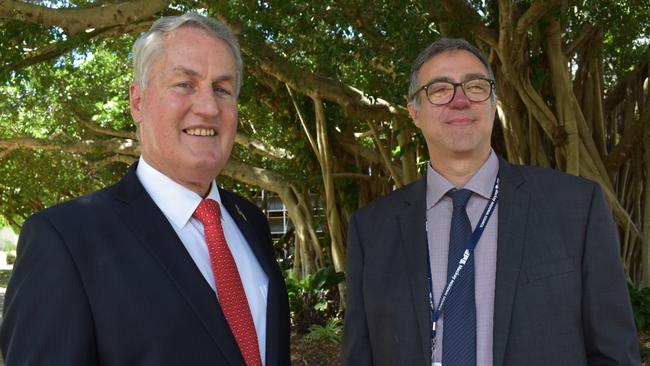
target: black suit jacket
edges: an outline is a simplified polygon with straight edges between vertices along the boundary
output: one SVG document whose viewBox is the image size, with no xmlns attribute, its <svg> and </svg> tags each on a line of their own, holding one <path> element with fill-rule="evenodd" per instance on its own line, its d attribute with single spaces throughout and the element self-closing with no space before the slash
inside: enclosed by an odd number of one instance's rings
<svg viewBox="0 0 650 366">
<path fill-rule="evenodd" d="M 202 276 L 172 227 L 137 179 L 134 165 L 118 184 L 80 198 L 43 210 L 26 220 L 19 239 L 17 260 L 6 293 L 3 323 L 0 332 L 0 344 L 7 366 L 44 365 L 221 365 L 244 366 L 244 361 L 222 313 L 214 292 Z M 223 204 L 236 222 L 269 279 L 267 307 L 266 366 L 289 365 L 289 321 L 287 293 L 282 275 L 276 263 L 267 221 L 258 208 L 243 198 L 225 190 L 219 190 Z"/>
<path fill-rule="evenodd" d="M 498 234 L 493 337 L 493 361 L 495 366 L 522 366 L 639 365 L 639 349 L 625 279 L 620 260 L 616 230 L 599 186 L 592 182 L 548 169 L 515 166 L 500 159 L 500 197 L 498 205 Z M 425 183 L 422 179 L 366 206 L 352 215 L 349 227 L 346 277 L 348 294 L 345 322 L 343 365 L 430 365 L 430 309 L 428 301 L 425 214 Z"/>
</svg>

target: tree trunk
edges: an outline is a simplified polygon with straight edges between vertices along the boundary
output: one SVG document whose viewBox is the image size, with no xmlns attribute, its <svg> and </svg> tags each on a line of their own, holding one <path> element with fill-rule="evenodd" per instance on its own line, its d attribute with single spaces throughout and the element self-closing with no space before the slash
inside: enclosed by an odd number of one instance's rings
<svg viewBox="0 0 650 366">
<path fill-rule="evenodd" d="M 639 284 L 643 287 L 650 287 L 650 179 L 646 178 L 644 183 L 644 196 L 643 213 L 642 211 L 643 222 L 642 226 L 643 234 L 641 238 L 641 249 L 640 272 Z M 646 127 L 644 131 L 644 152 L 645 174 L 647 175 L 650 170 L 650 128 Z"/>
<path fill-rule="evenodd" d="M 327 129 L 327 124 L 323 101 L 317 96 L 312 96 L 315 107 L 316 120 L 317 140 L 319 159 L 324 184 L 325 208 L 330 238 L 331 257 L 335 270 L 343 272 L 345 269 L 345 246 L 344 242 L 345 234 L 345 226 L 342 221 L 333 177 L 334 167 L 334 157 L 329 140 Z"/>
<path fill-rule="evenodd" d="M 308 195 L 287 182 L 281 175 L 268 170 L 252 167 L 230 159 L 220 174 L 247 184 L 260 187 L 265 190 L 277 193 L 280 197 L 294 226 L 296 235 L 296 248 L 293 267 L 297 275 L 311 273 L 324 265 L 319 242 L 315 228 L 312 205 Z"/>
</svg>

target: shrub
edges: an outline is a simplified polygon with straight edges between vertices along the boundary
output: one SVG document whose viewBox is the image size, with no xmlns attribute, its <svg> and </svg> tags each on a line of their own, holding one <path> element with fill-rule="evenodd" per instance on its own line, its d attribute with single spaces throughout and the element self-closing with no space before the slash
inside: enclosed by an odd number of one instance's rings
<svg viewBox="0 0 650 366">
<path fill-rule="evenodd" d="M 12 265 L 15 263 L 16 257 L 16 252 L 15 250 L 11 250 L 11 251 L 6 252 L 6 264 L 11 265 Z"/>
<path fill-rule="evenodd" d="M 631 284 L 628 285 L 634 316 L 638 331 L 650 329 L 650 287 L 642 288 L 637 288 Z"/>
<path fill-rule="evenodd" d="M 328 320 L 324 326 L 316 324 L 312 324 L 309 328 L 309 332 L 304 338 L 310 341 L 326 341 L 334 343 L 339 343 L 341 338 L 342 330 L 341 323 L 341 319 L 335 317 Z"/>
<path fill-rule="evenodd" d="M 302 279 L 298 279 L 291 270 L 286 271 L 285 279 L 288 291 L 292 325 L 298 334 L 303 335 L 308 333 L 310 326 L 315 325 L 325 326 L 328 319 L 335 317 L 338 311 L 338 296 L 337 285 L 344 280 L 344 274 L 341 272 L 337 272 L 331 267 L 325 267 L 312 274 L 305 275 Z"/>
</svg>

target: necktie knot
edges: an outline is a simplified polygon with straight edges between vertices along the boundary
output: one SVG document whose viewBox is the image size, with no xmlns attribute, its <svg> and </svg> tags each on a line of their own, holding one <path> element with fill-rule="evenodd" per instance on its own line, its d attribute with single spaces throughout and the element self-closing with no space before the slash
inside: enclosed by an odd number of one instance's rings
<svg viewBox="0 0 650 366">
<path fill-rule="evenodd" d="M 214 200 L 210 199 L 203 199 L 198 206 L 194 212 L 193 216 L 205 226 L 214 225 L 220 221 L 220 210 L 219 203 Z"/>
<path fill-rule="evenodd" d="M 446 194 L 452 198 L 453 204 L 454 207 L 465 208 L 473 192 L 467 189 L 455 189 L 450 191 Z"/>
</svg>

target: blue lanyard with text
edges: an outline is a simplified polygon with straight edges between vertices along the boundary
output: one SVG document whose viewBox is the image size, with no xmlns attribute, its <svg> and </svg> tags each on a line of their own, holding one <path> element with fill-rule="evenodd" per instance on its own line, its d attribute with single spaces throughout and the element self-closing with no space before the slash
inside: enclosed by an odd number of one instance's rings
<svg viewBox="0 0 650 366">
<path fill-rule="evenodd" d="M 433 289 L 429 251 L 427 246 L 427 263 L 429 286 L 429 300 L 431 311 L 432 324 L 431 333 L 431 356 L 433 361 L 435 352 L 436 340 L 436 325 L 444 306 L 446 300 L 454 284 L 459 277 L 463 270 L 465 265 L 472 254 L 493 212 L 498 200 L 499 190 L 499 178 L 497 175 L 490 198 L 482 214 L 477 226 L 473 232 L 468 242 L 462 258 L 460 259 L 457 267 L 444 289 L 437 307 L 434 307 L 433 298 Z"/>
</svg>

